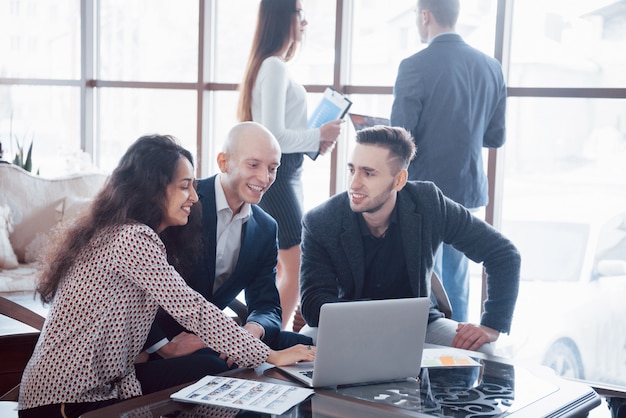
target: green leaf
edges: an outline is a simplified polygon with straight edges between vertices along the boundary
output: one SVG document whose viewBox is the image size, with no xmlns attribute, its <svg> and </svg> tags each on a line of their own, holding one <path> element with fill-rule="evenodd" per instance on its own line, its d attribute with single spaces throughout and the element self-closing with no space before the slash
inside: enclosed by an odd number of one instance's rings
<svg viewBox="0 0 626 418">
<path fill-rule="evenodd" d="M 32 155 L 33 141 L 32 139 L 27 153 L 26 161 L 24 163 L 24 169 L 31 173 L 32 169 Z"/>
</svg>

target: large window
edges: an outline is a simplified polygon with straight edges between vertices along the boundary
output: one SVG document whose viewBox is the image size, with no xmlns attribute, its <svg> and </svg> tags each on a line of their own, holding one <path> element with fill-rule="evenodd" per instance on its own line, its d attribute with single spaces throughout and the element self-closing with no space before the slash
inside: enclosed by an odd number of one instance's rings
<svg viewBox="0 0 626 418">
<path fill-rule="evenodd" d="M 347 77 L 351 85 L 368 85 L 389 86 L 394 84 L 397 69 L 401 60 L 423 49 L 426 45 L 420 42 L 416 26 L 416 1 L 408 0 L 387 0 L 383 8 L 378 0 L 361 0 L 350 3 L 353 9 L 350 18 L 351 29 L 350 36 L 350 62 Z M 493 54 L 495 34 L 495 23 L 497 8 L 497 1 L 473 0 L 462 0 L 462 11 L 456 28 L 467 42 L 486 53 Z"/>
<path fill-rule="evenodd" d="M 99 17 L 98 44 L 98 78 L 104 80 L 174 82 L 196 82 L 198 73 L 198 33 L 199 11 L 198 0 L 173 1 L 169 0 L 135 0 L 131 2 L 120 0 L 100 0 L 97 13 Z"/>
<path fill-rule="evenodd" d="M 98 91 L 99 125 L 99 139 L 98 143 L 99 167 L 106 172 L 111 171 L 117 164 L 121 155 L 135 139 L 142 135 L 155 133 L 170 134 L 176 136 L 187 149 L 195 155 L 196 149 L 195 127 L 196 117 L 196 92 L 186 90 L 136 89 L 130 88 L 103 88 Z"/>
<path fill-rule="evenodd" d="M 511 39 L 511 61 L 509 79 L 509 84 L 518 87 L 626 87 L 626 55 L 618 52 L 624 50 L 626 21 L 624 2 L 612 0 L 580 1 L 554 0 L 550 1 L 534 0 L 516 1 L 514 5 Z"/>
<path fill-rule="evenodd" d="M 502 341 L 500 348 L 516 358 L 542 362 L 556 369 L 559 374 L 606 383 L 626 385 L 626 365 L 623 361 L 626 350 L 626 326 L 620 319 L 625 313 L 618 296 L 626 290 L 626 264 L 623 252 L 626 233 L 626 123 L 626 60 L 620 52 L 626 48 L 626 10 L 624 1 L 573 2 L 524 0 L 515 3 L 512 15 L 509 76 L 508 83 L 512 97 L 508 99 L 507 140 L 500 177 L 502 181 L 501 228 L 518 246 L 522 254 L 522 280 L 511 337 Z"/>
<path fill-rule="evenodd" d="M 81 108 L 79 85 L 81 67 L 80 4 L 78 0 L 63 0 L 52 3 L 0 0 L 0 80 L 7 80 L 0 84 L 0 140 L 6 153 L 5 159 L 12 159 L 19 145 L 27 149 L 33 143 L 34 164 L 33 169 L 43 174 L 53 175 L 57 168 L 75 169 L 76 154 L 81 148 L 80 124 Z M 30 84 L 24 79 L 34 79 Z"/>
<path fill-rule="evenodd" d="M 507 143 L 501 150 L 485 152 L 492 189 L 490 206 L 480 213 L 513 239 L 523 253 L 522 285 L 511 337 L 501 337 L 501 353 L 544 362 L 571 376 L 623 384 L 626 333 L 620 296 L 626 289 L 626 271 L 623 254 L 626 229 L 626 54 L 626 0 L 463 0 L 457 30 L 469 44 L 502 60 L 508 86 Z M 176 135 L 197 157 L 201 177 L 215 173 L 215 157 L 229 128 L 236 122 L 237 85 L 241 81 L 250 49 L 259 0 L 102 0 L 95 2 L 88 0 L 0 0 L 0 138 L 9 160 L 19 145 L 33 143 L 34 168 L 44 176 L 56 176 L 84 169 L 110 171 L 131 141 L 143 134 L 158 132 Z M 294 75 L 309 90 L 308 105 L 314 108 L 327 85 L 351 95 L 352 112 L 389 118 L 393 86 L 400 61 L 427 46 L 418 40 L 414 0 L 302 0 L 309 24 L 303 48 L 289 66 Z M 304 163 L 305 205 L 307 209 L 323 201 L 332 192 L 345 190 L 346 158 L 353 145 L 354 130 L 347 121 L 335 153 Z M 471 320 L 478 321 L 482 297 L 480 266 L 474 266 Z M 601 340 L 602 348 L 589 343 Z"/>
</svg>

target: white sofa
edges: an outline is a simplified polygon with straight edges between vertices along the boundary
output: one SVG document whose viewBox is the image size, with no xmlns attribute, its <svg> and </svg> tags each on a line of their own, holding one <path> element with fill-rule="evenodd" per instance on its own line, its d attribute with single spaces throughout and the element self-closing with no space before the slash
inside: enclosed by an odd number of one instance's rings
<svg viewBox="0 0 626 418">
<path fill-rule="evenodd" d="M 28 291 L 35 288 L 36 262 L 47 241 L 47 234 L 61 222 L 67 221 L 78 214 L 93 198 L 102 187 L 106 179 L 106 175 L 97 173 L 84 173 L 53 179 L 47 179 L 30 173 L 12 164 L 0 163 L 0 292 Z"/>
</svg>

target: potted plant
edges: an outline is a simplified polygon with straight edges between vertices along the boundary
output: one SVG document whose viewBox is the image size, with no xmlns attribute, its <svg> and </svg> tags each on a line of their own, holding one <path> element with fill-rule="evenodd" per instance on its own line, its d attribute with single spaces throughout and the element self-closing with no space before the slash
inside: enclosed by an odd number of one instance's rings
<svg viewBox="0 0 626 418">
<path fill-rule="evenodd" d="M 24 157 L 24 143 L 20 143 L 16 137 L 17 151 L 13 160 L 13 164 L 17 165 L 29 172 L 33 171 L 32 170 L 32 155 L 33 142 L 32 138 L 26 154 L 26 157 Z"/>
<path fill-rule="evenodd" d="M 11 114 L 11 118 L 9 134 L 9 141 L 13 138 L 15 138 L 16 148 L 17 146 L 17 151 L 13 160 L 12 163 L 29 172 L 32 172 L 32 154 L 34 139 L 34 134 L 31 138 L 30 145 L 29 145 L 25 156 L 25 147 L 26 143 L 25 136 L 21 141 L 15 136 L 13 134 L 12 127 L 13 117 Z M 0 160 L 2 157 L 2 148 L 0 144 Z M 39 169 L 36 173 L 39 174 Z"/>
</svg>

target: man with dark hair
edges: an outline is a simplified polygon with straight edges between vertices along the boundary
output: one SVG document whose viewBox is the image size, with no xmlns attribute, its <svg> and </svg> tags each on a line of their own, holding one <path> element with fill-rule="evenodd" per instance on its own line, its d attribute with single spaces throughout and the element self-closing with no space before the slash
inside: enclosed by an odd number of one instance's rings
<svg viewBox="0 0 626 418">
<path fill-rule="evenodd" d="M 432 181 L 450 198 L 474 212 L 488 203 L 488 181 L 483 169 L 482 148 L 499 148 L 505 143 L 505 123 L 506 89 L 501 67 L 498 61 L 471 47 L 454 31 L 460 9 L 459 0 L 418 0 L 416 9 L 417 15 L 416 22 L 421 40 L 429 46 L 401 62 L 394 88 L 394 99 L 390 119 L 391 125 L 403 127 L 412 133 L 420 152 L 409 167 L 409 179 Z M 469 290 L 468 259 L 445 243 L 438 253 L 435 271 L 441 278 L 450 299 L 455 320 L 467 321 Z"/>
<path fill-rule="evenodd" d="M 445 318 L 433 303 L 430 311 L 426 342 L 493 353 L 492 342 L 496 341 L 500 332 L 509 333 L 519 286 L 520 256 L 513 244 L 488 224 L 472 215 L 467 209 L 448 198 L 431 182 L 409 181 L 407 168 L 415 153 L 415 145 L 409 132 L 402 128 L 379 126 L 357 132 L 356 144 L 348 165 L 350 173 L 348 191 L 332 197 L 324 203 L 308 212 L 303 219 L 303 231 L 301 273 L 301 312 L 309 327 L 317 327 L 322 304 L 354 300 L 425 297 L 430 295 L 430 283 L 435 253 L 442 243 L 450 244 L 476 262 L 483 263 L 487 273 L 488 298 L 485 302 L 480 325 L 461 323 Z M 303 332 L 315 336 L 315 330 L 308 329 Z"/>
</svg>

